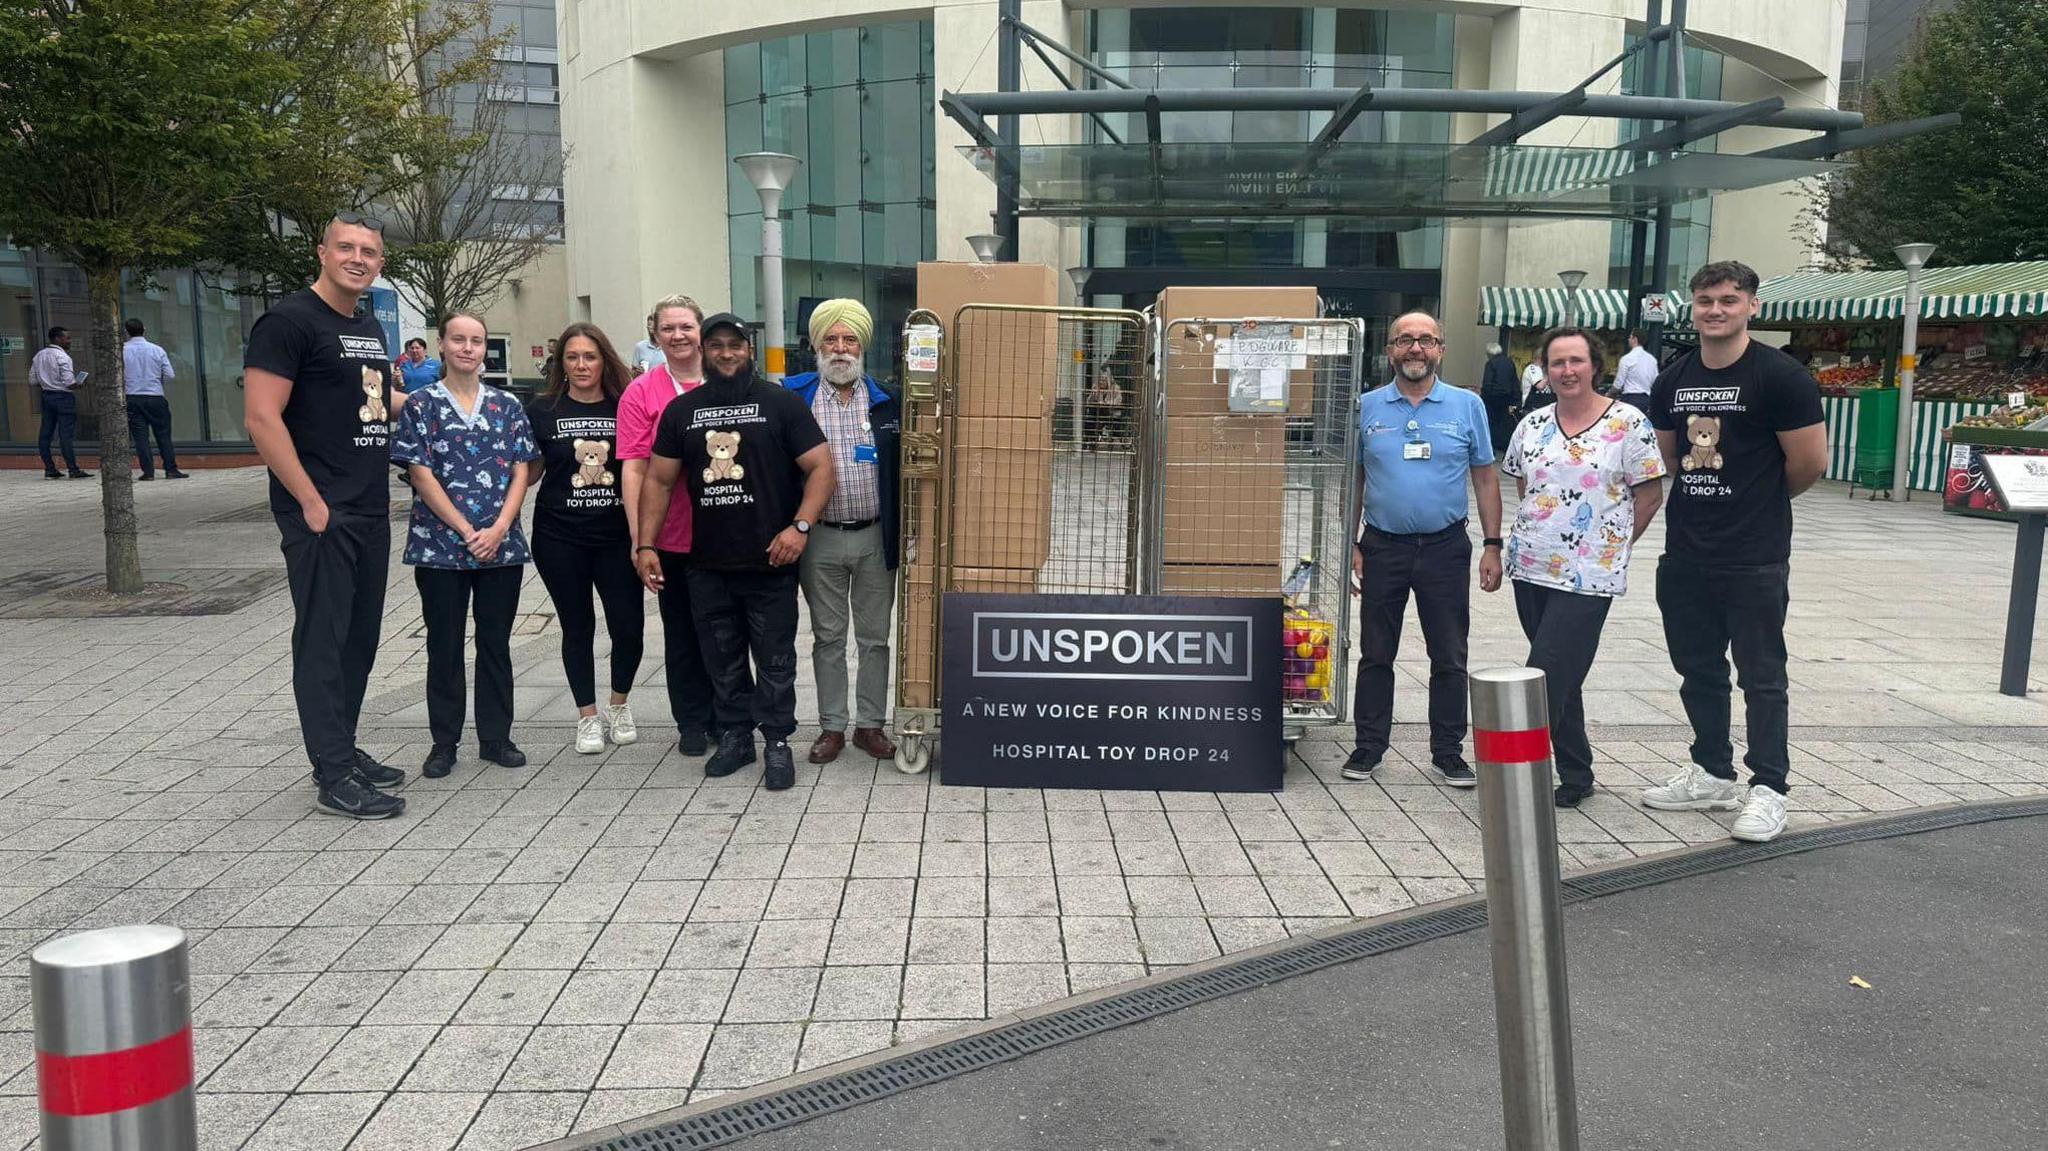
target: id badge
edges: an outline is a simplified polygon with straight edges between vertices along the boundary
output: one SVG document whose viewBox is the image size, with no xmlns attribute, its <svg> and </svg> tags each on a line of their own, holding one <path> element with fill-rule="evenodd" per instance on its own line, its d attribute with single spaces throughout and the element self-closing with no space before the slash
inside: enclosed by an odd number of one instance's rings
<svg viewBox="0 0 2048 1151">
<path fill-rule="evenodd" d="M 875 445 L 870 444 L 856 445 L 853 462 L 865 464 L 876 464 L 878 460 L 878 453 Z"/>
<path fill-rule="evenodd" d="M 1431 444 L 1427 442 L 1408 442 L 1403 445 L 1403 459 L 1428 461 L 1431 457 Z"/>
</svg>

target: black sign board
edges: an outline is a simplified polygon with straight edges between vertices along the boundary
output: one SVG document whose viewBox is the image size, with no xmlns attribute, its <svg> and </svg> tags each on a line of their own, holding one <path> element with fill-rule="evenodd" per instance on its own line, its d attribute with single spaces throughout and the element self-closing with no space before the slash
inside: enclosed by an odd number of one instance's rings
<svg viewBox="0 0 2048 1151">
<path fill-rule="evenodd" d="M 942 780 L 944 784 L 995 787 L 1232 791 L 1280 790 L 1284 768 L 1281 716 L 1282 608 L 1278 598 L 946 594 L 943 605 Z"/>
</svg>

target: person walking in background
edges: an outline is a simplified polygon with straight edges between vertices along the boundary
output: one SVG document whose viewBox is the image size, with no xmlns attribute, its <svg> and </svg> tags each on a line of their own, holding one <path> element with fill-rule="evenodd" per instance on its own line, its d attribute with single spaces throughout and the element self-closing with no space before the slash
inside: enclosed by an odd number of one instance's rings
<svg viewBox="0 0 2048 1151">
<path fill-rule="evenodd" d="M 1630 349 L 1621 359 L 1616 369 L 1614 383 L 1617 398 L 1647 414 L 1650 410 L 1651 394 L 1659 369 L 1656 359 L 1644 346 L 1645 339 L 1641 329 L 1631 329 L 1627 337 Z"/>
<path fill-rule="evenodd" d="M 1613 599 L 1625 594 L 1630 550 L 1649 525 L 1661 503 L 1664 466 L 1653 428 L 1641 410 L 1601 395 L 1597 388 L 1604 371 L 1602 352 L 1591 332 L 1574 327 L 1554 329 L 1543 336 L 1538 353 L 1558 402 L 1527 415 L 1514 430 L 1500 466 L 1516 479 L 1519 498 L 1516 520 L 1508 537 L 1506 565 L 1521 626 L 1531 645 L 1527 665 L 1544 671 L 1558 784 L 1553 795 L 1556 807 L 1575 807 L 1594 791 L 1593 756 L 1586 730 L 1582 691 Z"/>
<path fill-rule="evenodd" d="M 1396 660 L 1405 613 L 1412 592 L 1431 664 L 1428 709 L 1432 763 L 1447 785 L 1473 788 L 1477 779 L 1461 753 L 1466 729 L 1466 660 L 1469 630 L 1472 547 L 1468 532 L 1468 483 L 1477 501 L 1483 536 L 1479 570 L 1482 590 L 1497 591 L 1501 581 L 1500 490 L 1483 404 L 1476 393 L 1444 383 L 1438 375 L 1444 348 L 1441 325 L 1429 313 L 1415 312 L 1398 317 L 1391 326 L 1387 350 L 1396 370 L 1395 380 L 1364 395 L 1359 403 L 1362 518 L 1353 555 L 1354 594 L 1360 594 L 1360 665 L 1354 703 L 1356 746 L 1341 769 L 1345 779 L 1370 780 L 1391 741 Z"/>
<path fill-rule="evenodd" d="M 1555 397 L 1548 387 L 1545 369 L 1539 354 L 1538 358 L 1533 358 L 1524 370 L 1521 377 L 1521 409 L 1524 414 L 1554 402 Z"/>
<path fill-rule="evenodd" d="M 794 786 L 794 760 L 786 738 L 795 731 L 798 565 L 834 486 L 831 450 L 810 409 L 795 393 L 754 375 L 748 330 L 738 316 L 721 312 L 703 323 L 706 383 L 668 406 L 662 415 L 637 514 L 642 539 L 658 531 L 673 501 L 684 498 L 695 504 L 692 548 L 686 572 L 691 605 L 714 686 L 719 747 L 703 767 L 707 778 L 728 775 L 755 760 L 753 730 L 765 736 L 763 786 L 778 791 Z M 649 587 L 659 593 L 672 572 L 666 555 L 644 542 L 636 551 L 636 567 Z M 674 491 L 681 478 L 687 494 Z"/>
<path fill-rule="evenodd" d="M 810 317 L 811 342 L 818 350 L 819 370 L 788 378 L 784 385 L 805 402 L 826 437 L 837 483 L 805 548 L 799 567 L 799 581 L 813 630 L 813 660 L 821 733 L 808 753 L 809 762 L 822 765 L 836 760 L 847 742 L 848 690 L 846 650 L 849 622 L 859 647 L 858 687 L 854 695 L 852 743 L 862 752 L 880 759 L 891 759 L 897 750 L 884 732 L 890 676 L 890 627 L 894 603 L 898 537 L 900 408 L 897 400 L 863 371 L 863 354 L 873 334 L 873 318 L 857 299 L 833 299 L 819 304 Z"/>
<path fill-rule="evenodd" d="M 1098 368 L 1087 394 L 1087 413 L 1093 424 L 1093 440 L 1100 445 L 1110 445 L 1119 433 L 1122 393 L 1118 387 L 1107 363 Z"/>
<path fill-rule="evenodd" d="M 601 329 L 579 321 L 565 329 L 558 342 L 560 352 L 541 394 L 525 406 L 540 459 L 529 465 L 529 482 L 537 486 L 531 545 L 535 567 L 550 595 L 562 634 L 562 661 L 579 716 L 574 747 L 581 754 L 602 753 L 608 740 L 622 746 L 637 741 L 637 729 L 628 700 L 643 655 L 644 593 L 632 563 L 631 532 L 622 499 L 616 450 L 619 400 L 628 384 L 626 370 Z M 601 715 L 596 700 L 594 645 L 596 628 L 593 593 L 602 602 L 610 645 L 610 693 Z"/>
<path fill-rule="evenodd" d="M 1485 407 L 1494 451 L 1497 456 L 1505 448 L 1514 428 L 1513 413 L 1521 397 L 1513 363 L 1499 343 L 1489 343 L 1486 348 L 1487 356 L 1483 372 L 1480 394 Z"/>
<path fill-rule="evenodd" d="M 38 446 L 46 479 L 91 478 L 91 474 L 78 467 L 75 449 L 77 406 L 74 388 L 81 382 L 75 374 L 73 361 L 69 353 L 70 337 L 68 329 L 54 325 L 47 332 L 47 345 L 32 359 L 29 377 L 42 402 Z M 52 454 L 53 438 L 63 455 L 69 472 L 59 472 Z"/>
<path fill-rule="evenodd" d="M 664 362 L 665 357 L 662 347 L 656 340 L 657 322 L 651 313 L 646 322 L 646 336 L 633 346 L 631 360 L 629 367 L 632 375 L 636 377 L 645 373 Z"/>
<path fill-rule="evenodd" d="M 1817 383 L 1794 358 L 1750 339 L 1747 325 L 1757 312 L 1758 274 L 1738 261 L 1708 263 L 1691 278 L 1692 320 L 1700 345 L 1666 369 L 1655 382 L 1650 413 L 1672 483 L 1664 554 L 1658 566 L 1657 593 L 1670 658 L 1682 681 L 1680 695 L 1693 731 L 1692 766 L 1642 794 L 1644 805 L 1658 810 L 1735 810 L 1732 837 L 1758 843 L 1775 838 L 1786 826 L 1784 795 L 1789 789 L 1788 679 L 1784 627 L 1788 608 L 1792 499 L 1818 482 L 1828 462 L 1824 416 Z M 1750 787 L 1742 793 L 1732 764 L 1730 654 L 1745 698 Z"/>
<path fill-rule="evenodd" d="M 122 349 L 124 368 L 123 380 L 127 413 L 131 436 L 138 459 L 141 482 L 155 479 L 148 436 L 154 432 L 159 456 L 163 459 L 166 477 L 173 479 L 189 478 L 189 474 L 178 470 L 172 436 L 172 418 L 164 387 L 166 381 L 175 379 L 174 370 L 164 349 L 146 338 L 144 322 L 133 317 L 125 322 L 126 340 Z"/>
<path fill-rule="evenodd" d="M 666 575 L 657 588 L 659 612 L 663 623 L 666 686 L 671 715 L 679 730 L 677 751 L 686 758 L 707 755 L 714 718 L 714 689 L 692 610 L 690 586 L 684 576 L 693 540 L 693 508 L 688 498 L 669 501 L 664 518 L 651 536 L 643 532 L 639 516 L 641 493 L 660 418 L 669 405 L 703 383 L 702 310 L 688 295 L 670 295 L 654 303 L 647 322 L 661 343 L 662 360 L 630 383 L 619 403 L 617 453 L 622 471 L 622 492 L 629 523 L 633 556 L 651 551 L 658 556 Z"/>
<path fill-rule="evenodd" d="M 317 809 L 357 819 L 387 819 L 404 811 L 404 800 L 379 790 L 402 785 L 406 773 L 378 762 L 355 744 L 361 707 L 380 638 L 389 561 L 389 414 L 405 400 L 395 388 L 381 324 L 356 306 L 383 267 L 382 222 L 346 211 L 329 222 L 316 249 L 321 270 L 313 286 L 279 299 L 256 321 L 245 351 L 245 428 L 270 472 L 270 507 L 278 526 L 293 604 L 292 683 L 302 735 L 318 789 Z"/>
<path fill-rule="evenodd" d="M 442 372 L 441 360 L 428 357 L 426 341 L 416 336 L 406 341 L 403 354 L 398 364 L 404 390 L 411 392 L 419 390 L 439 380 Z"/>
<path fill-rule="evenodd" d="M 529 549 L 518 521 L 530 474 L 524 464 L 538 457 L 523 408 L 512 395 L 480 381 L 487 340 L 485 323 L 473 313 L 458 311 L 443 319 L 440 330 L 445 376 L 407 399 L 391 443 L 391 460 L 405 466 L 415 495 L 403 561 L 413 567 L 427 634 L 427 699 L 432 747 L 421 770 L 429 778 L 444 777 L 453 769 L 465 714 L 467 619 L 473 612 L 476 626 L 476 725 L 482 759 L 511 769 L 526 765 L 526 757 L 512 740 L 513 688 L 509 643 Z"/>
</svg>

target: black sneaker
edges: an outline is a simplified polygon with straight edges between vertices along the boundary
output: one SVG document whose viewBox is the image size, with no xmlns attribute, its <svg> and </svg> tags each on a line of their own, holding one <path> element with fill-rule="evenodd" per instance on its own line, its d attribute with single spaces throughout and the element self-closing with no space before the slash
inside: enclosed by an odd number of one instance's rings
<svg viewBox="0 0 2048 1151">
<path fill-rule="evenodd" d="M 1476 788 L 1477 779 L 1472 769 L 1459 754 L 1451 754 L 1433 758 L 1433 765 L 1442 777 L 1446 785 L 1461 788 Z"/>
<path fill-rule="evenodd" d="M 405 807 L 405 799 L 387 795 L 368 785 L 359 775 L 352 773 L 318 790 L 317 810 L 327 813 L 360 820 L 373 820 L 391 818 L 401 814 Z"/>
<path fill-rule="evenodd" d="M 354 764 L 359 774 L 378 789 L 392 789 L 402 786 L 408 778 L 404 771 L 381 763 L 361 748 L 355 748 L 354 753 Z"/>
<path fill-rule="evenodd" d="M 785 739 L 771 739 L 766 742 L 764 750 L 764 785 L 767 790 L 778 791 L 791 788 L 795 781 L 795 771 L 792 751 Z"/>
<path fill-rule="evenodd" d="M 156 477 L 154 473 L 146 473 L 137 477 L 136 482 L 148 482 L 153 481 Z"/>
<path fill-rule="evenodd" d="M 190 473 L 175 469 L 167 469 L 165 475 L 170 479 L 181 479 L 190 478 Z"/>
<path fill-rule="evenodd" d="M 687 729 L 680 732 L 677 749 L 680 754 L 686 757 L 701 757 L 708 753 L 711 736 L 707 730 L 695 730 Z"/>
<path fill-rule="evenodd" d="M 1554 792 L 1555 807 L 1563 809 L 1576 808 L 1585 799 L 1592 795 L 1594 789 L 1590 786 L 1582 788 L 1573 787 L 1568 785 L 1558 785 Z"/>
<path fill-rule="evenodd" d="M 422 766 L 421 773 L 425 778 L 442 778 L 450 774 L 456 762 L 456 748 L 448 746 L 434 746 Z"/>
<path fill-rule="evenodd" d="M 480 744 L 480 758 L 508 768 L 518 768 L 526 766 L 528 761 L 522 750 L 510 740 Z"/>
<path fill-rule="evenodd" d="M 46 470 L 44 474 L 45 479 L 57 480 L 66 478 L 63 472 L 51 470 Z"/>
<path fill-rule="evenodd" d="M 704 765 L 705 776 L 713 778 L 727 776 L 754 762 L 756 757 L 751 732 L 741 727 L 719 733 L 717 750 Z"/>
<path fill-rule="evenodd" d="M 88 479 L 93 478 L 93 473 L 80 469 L 71 469 L 68 474 L 70 479 Z"/>
<path fill-rule="evenodd" d="M 1375 771 L 1382 759 L 1382 753 L 1369 752 L 1363 749 L 1355 749 L 1347 759 L 1340 772 L 1344 779 L 1356 781 L 1366 781 L 1372 779 Z"/>
</svg>

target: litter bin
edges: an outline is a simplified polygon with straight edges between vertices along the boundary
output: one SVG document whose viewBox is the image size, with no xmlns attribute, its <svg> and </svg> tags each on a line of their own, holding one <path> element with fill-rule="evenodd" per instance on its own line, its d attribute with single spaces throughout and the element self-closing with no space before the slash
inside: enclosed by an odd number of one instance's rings
<svg viewBox="0 0 2048 1151">
<path fill-rule="evenodd" d="M 1888 499 L 1893 485 L 1894 470 L 1898 465 L 1896 440 L 1899 416 L 1900 391 L 1895 387 L 1862 389 L 1859 393 L 1856 420 L 1856 443 L 1851 475 L 1851 493 L 1857 486 L 1870 490 L 1872 500 L 1882 491 Z"/>
</svg>

